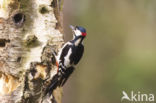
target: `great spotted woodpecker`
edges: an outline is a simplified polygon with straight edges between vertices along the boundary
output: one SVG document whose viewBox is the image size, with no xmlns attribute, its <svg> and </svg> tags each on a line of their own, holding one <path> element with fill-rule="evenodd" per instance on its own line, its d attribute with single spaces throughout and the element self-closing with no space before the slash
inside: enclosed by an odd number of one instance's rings
<svg viewBox="0 0 156 103">
<path fill-rule="evenodd" d="M 58 68 L 57 74 L 52 78 L 54 79 L 52 79 L 50 84 L 46 90 L 46 95 L 47 93 L 51 94 L 56 87 L 58 86 L 60 87 L 64 85 L 67 80 L 74 70 L 75 69 L 75 65 L 78 64 L 78 63 L 83 55 L 84 49 L 84 47 L 82 43 L 87 34 L 85 28 L 84 28 L 80 26 L 75 26 L 77 27 L 71 26 L 70 26 L 73 32 L 73 39 L 64 44 L 63 46 L 58 53 L 58 55 L 55 54 L 56 64 Z"/>
</svg>

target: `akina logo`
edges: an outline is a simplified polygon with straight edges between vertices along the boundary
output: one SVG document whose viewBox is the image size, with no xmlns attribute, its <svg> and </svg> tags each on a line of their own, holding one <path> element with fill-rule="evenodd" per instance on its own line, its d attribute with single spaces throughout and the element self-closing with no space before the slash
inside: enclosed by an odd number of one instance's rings
<svg viewBox="0 0 156 103">
<path fill-rule="evenodd" d="M 131 91 L 129 95 L 124 91 L 122 91 L 123 97 L 122 95 L 121 101 L 122 101 L 126 100 L 124 101 L 128 100 L 126 101 L 139 102 L 153 102 L 154 100 L 154 94 L 150 93 L 151 94 L 142 93 L 139 91 L 137 92 Z"/>
</svg>

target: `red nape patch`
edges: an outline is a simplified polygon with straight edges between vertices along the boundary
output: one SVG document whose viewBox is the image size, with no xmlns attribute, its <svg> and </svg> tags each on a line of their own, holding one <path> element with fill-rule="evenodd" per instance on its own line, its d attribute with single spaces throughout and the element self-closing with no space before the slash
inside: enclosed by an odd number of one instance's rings
<svg viewBox="0 0 156 103">
<path fill-rule="evenodd" d="M 82 36 L 86 36 L 88 34 L 83 32 L 82 31 Z"/>
</svg>

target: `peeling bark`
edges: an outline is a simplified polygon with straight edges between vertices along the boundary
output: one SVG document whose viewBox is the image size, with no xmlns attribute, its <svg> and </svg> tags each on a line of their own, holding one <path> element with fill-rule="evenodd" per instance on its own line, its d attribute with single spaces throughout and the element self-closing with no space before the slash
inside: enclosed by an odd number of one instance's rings
<svg viewBox="0 0 156 103">
<path fill-rule="evenodd" d="M 1 0 L 0 5 L 0 103 L 61 103 L 62 92 L 62 88 L 57 88 L 51 96 L 47 95 L 45 96 L 44 92 L 50 82 L 52 78 L 56 73 L 56 69 L 55 60 L 53 56 L 53 52 L 58 50 L 62 46 L 63 42 L 63 38 L 62 19 L 60 15 L 61 13 L 61 4 L 62 6 L 61 0 Z"/>
</svg>

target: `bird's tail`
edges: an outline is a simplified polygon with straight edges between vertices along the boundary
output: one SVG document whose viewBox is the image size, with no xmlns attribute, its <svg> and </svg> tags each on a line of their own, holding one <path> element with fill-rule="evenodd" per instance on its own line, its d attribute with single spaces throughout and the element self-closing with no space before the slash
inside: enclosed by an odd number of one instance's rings
<svg viewBox="0 0 156 103">
<path fill-rule="evenodd" d="M 45 95 L 50 94 L 48 95 L 52 94 L 53 90 L 57 88 L 57 86 L 58 86 L 62 87 L 66 82 L 74 70 L 74 67 L 71 67 L 67 68 L 64 72 L 60 71 L 58 71 L 60 72 L 56 74 L 51 81 L 50 85 L 48 87 L 45 92 Z"/>
<path fill-rule="evenodd" d="M 53 90 L 57 88 L 59 82 L 58 79 L 59 78 L 58 74 L 56 74 L 51 81 L 50 85 L 49 85 L 45 91 L 45 95 L 50 94 L 48 95 L 52 94 Z"/>
</svg>

